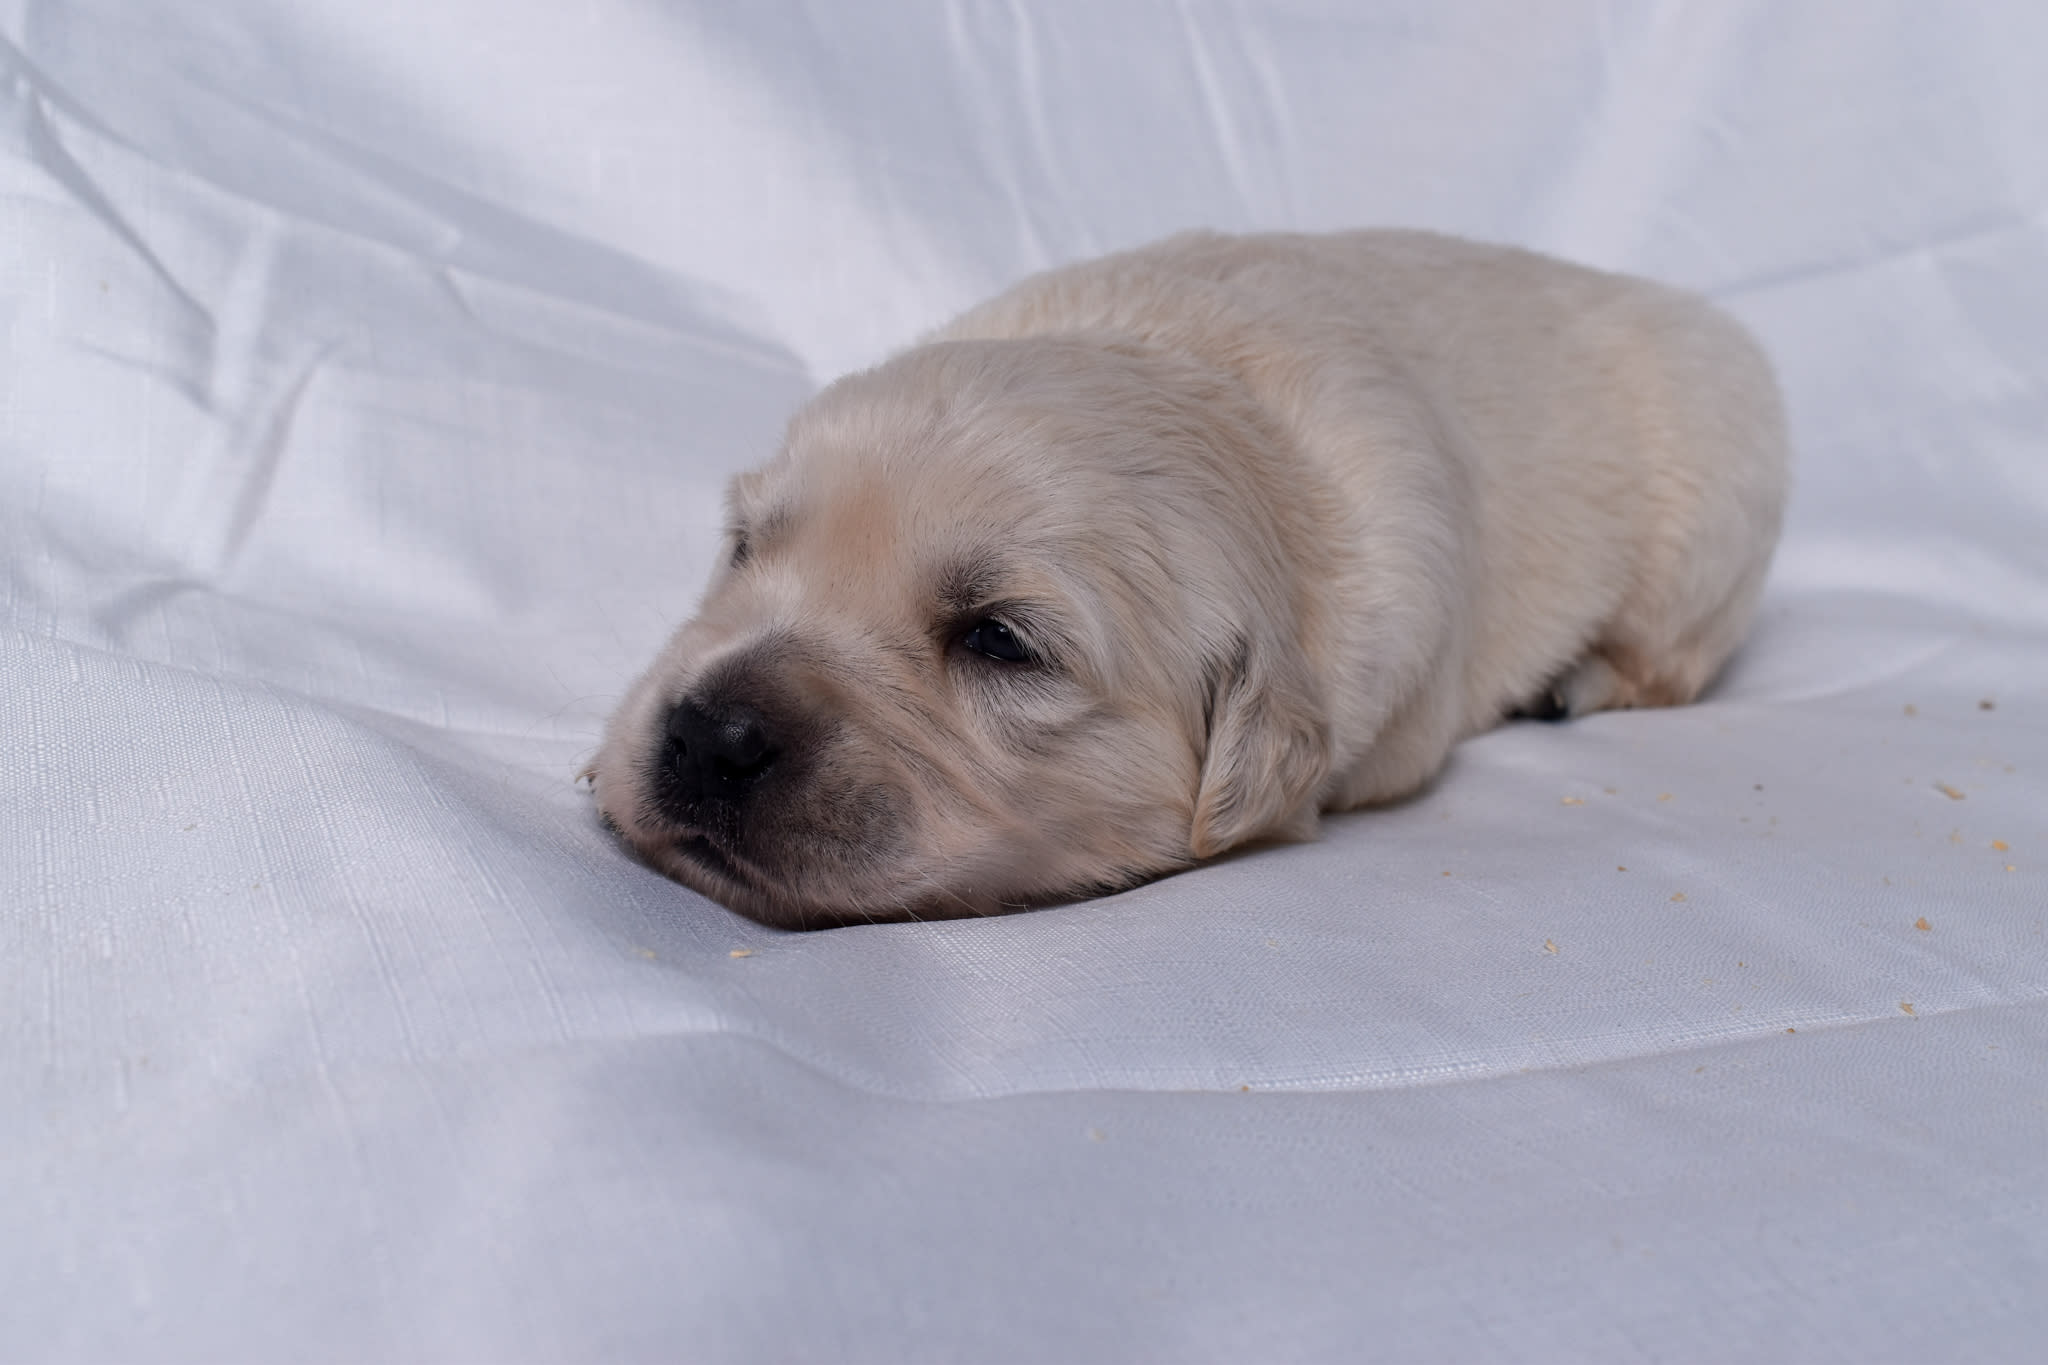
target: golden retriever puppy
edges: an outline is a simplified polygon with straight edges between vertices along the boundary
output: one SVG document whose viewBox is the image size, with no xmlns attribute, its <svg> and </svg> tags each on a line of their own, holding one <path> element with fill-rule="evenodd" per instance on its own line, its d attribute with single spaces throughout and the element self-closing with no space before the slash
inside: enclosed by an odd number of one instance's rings
<svg viewBox="0 0 2048 1365">
<path fill-rule="evenodd" d="M 725 548 L 704 600 L 616 711 L 591 772 L 601 814 L 651 865 L 746 914 L 785 926 L 990 912 L 1128 886 L 1250 841 L 1308 837 L 1320 813 L 1402 798 L 1431 780 L 1456 742 L 1519 711 L 1566 715 L 1691 701 L 1739 644 L 1759 595 L 1780 524 L 1788 457 L 1780 402 L 1767 361 L 1739 326 L 1695 296 L 1519 251 L 1402 230 L 1322 236 L 1193 234 L 1032 278 L 876 368 L 840 379 L 793 417 L 782 452 L 732 485 Z"/>
</svg>

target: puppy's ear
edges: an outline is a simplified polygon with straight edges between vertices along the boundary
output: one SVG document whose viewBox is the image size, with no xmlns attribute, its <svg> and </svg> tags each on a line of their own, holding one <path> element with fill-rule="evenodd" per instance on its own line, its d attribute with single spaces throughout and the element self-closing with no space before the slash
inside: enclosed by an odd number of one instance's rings
<svg viewBox="0 0 2048 1365">
<path fill-rule="evenodd" d="M 1259 646 L 1240 636 L 1233 651 L 1212 671 L 1208 713 L 1208 736 L 1189 843 L 1194 857 L 1205 858 L 1262 835 L 1302 838 L 1311 834 L 1317 814 L 1316 799 L 1329 762 L 1328 726 L 1303 660 L 1274 645 Z"/>
</svg>

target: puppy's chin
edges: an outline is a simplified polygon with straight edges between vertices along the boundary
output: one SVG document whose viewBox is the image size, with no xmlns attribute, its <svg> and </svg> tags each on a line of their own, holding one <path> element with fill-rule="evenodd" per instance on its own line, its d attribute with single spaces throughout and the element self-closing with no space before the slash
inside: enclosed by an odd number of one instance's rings
<svg viewBox="0 0 2048 1365">
<path fill-rule="evenodd" d="M 700 832 L 678 827 L 652 827 L 639 821 L 624 826 L 611 812 L 603 811 L 604 821 L 639 859 L 653 869 L 744 916 L 775 929 L 806 930 L 866 924 L 984 916 L 1008 913 L 1058 897 L 1006 899 L 969 890 L 948 889 L 906 872 L 900 883 L 883 874 L 869 877 L 870 885 L 830 887 L 833 878 L 814 867 L 806 869 L 799 887 Z"/>
</svg>

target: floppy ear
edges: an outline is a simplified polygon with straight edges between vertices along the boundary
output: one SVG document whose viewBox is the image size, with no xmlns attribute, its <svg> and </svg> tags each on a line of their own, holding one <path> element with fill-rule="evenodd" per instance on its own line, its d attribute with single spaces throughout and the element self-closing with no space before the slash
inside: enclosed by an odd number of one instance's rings
<svg viewBox="0 0 2048 1365">
<path fill-rule="evenodd" d="M 1261 647 L 1240 636 L 1234 651 L 1213 670 L 1209 695 L 1207 744 L 1196 801 L 1190 843 L 1194 857 L 1205 858 L 1262 835 L 1303 838 L 1313 831 L 1318 792 L 1329 763 L 1327 723 L 1303 661 L 1272 645 Z"/>
</svg>

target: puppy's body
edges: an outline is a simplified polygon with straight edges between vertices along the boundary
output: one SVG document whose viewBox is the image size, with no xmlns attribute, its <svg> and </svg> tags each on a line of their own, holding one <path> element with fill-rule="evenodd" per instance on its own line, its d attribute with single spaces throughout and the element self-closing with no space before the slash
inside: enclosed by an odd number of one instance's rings
<svg viewBox="0 0 2048 1365">
<path fill-rule="evenodd" d="M 1775 543 L 1787 476 L 1783 421 L 1768 363 L 1738 326 L 1694 296 L 1535 255 L 1417 232 L 1367 231 L 1319 237 L 1193 235 L 1037 277 L 943 329 L 939 340 L 1081 334 L 1129 338 L 1197 358 L 1240 382 L 1301 460 L 1303 498 L 1320 512 L 1319 542 L 1302 548 L 1322 629 L 1304 632 L 1330 712 L 1333 751 L 1326 809 L 1403 796 L 1436 772 L 1452 744 L 1558 684 L 1568 711 L 1690 702 L 1745 633 Z"/>
<path fill-rule="evenodd" d="M 1778 530 L 1787 473 L 1782 414 L 1767 363 L 1738 327 L 1700 300 L 1650 283 L 1428 234 L 1377 230 L 1320 237 L 1191 235 L 1030 279 L 879 368 L 834 385 L 796 418 L 779 460 L 736 486 L 735 563 L 620 711 L 595 768 L 600 805 L 655 865 L 754 914 L 790 921 L 979 910 L 1131 882 L 1258 837 L 1305 835 L 1318 813 L 1403 796 L 1438 772 L 1454 742 L 1531 703 L 1570 711 L 1689 702 L 1721 666 L 1748 626 Z M 977 624 L 998 623 L 1028 656 L 990 669 Z M 704 758 L 741 729 L 740 760 Z"/>
</svg>

